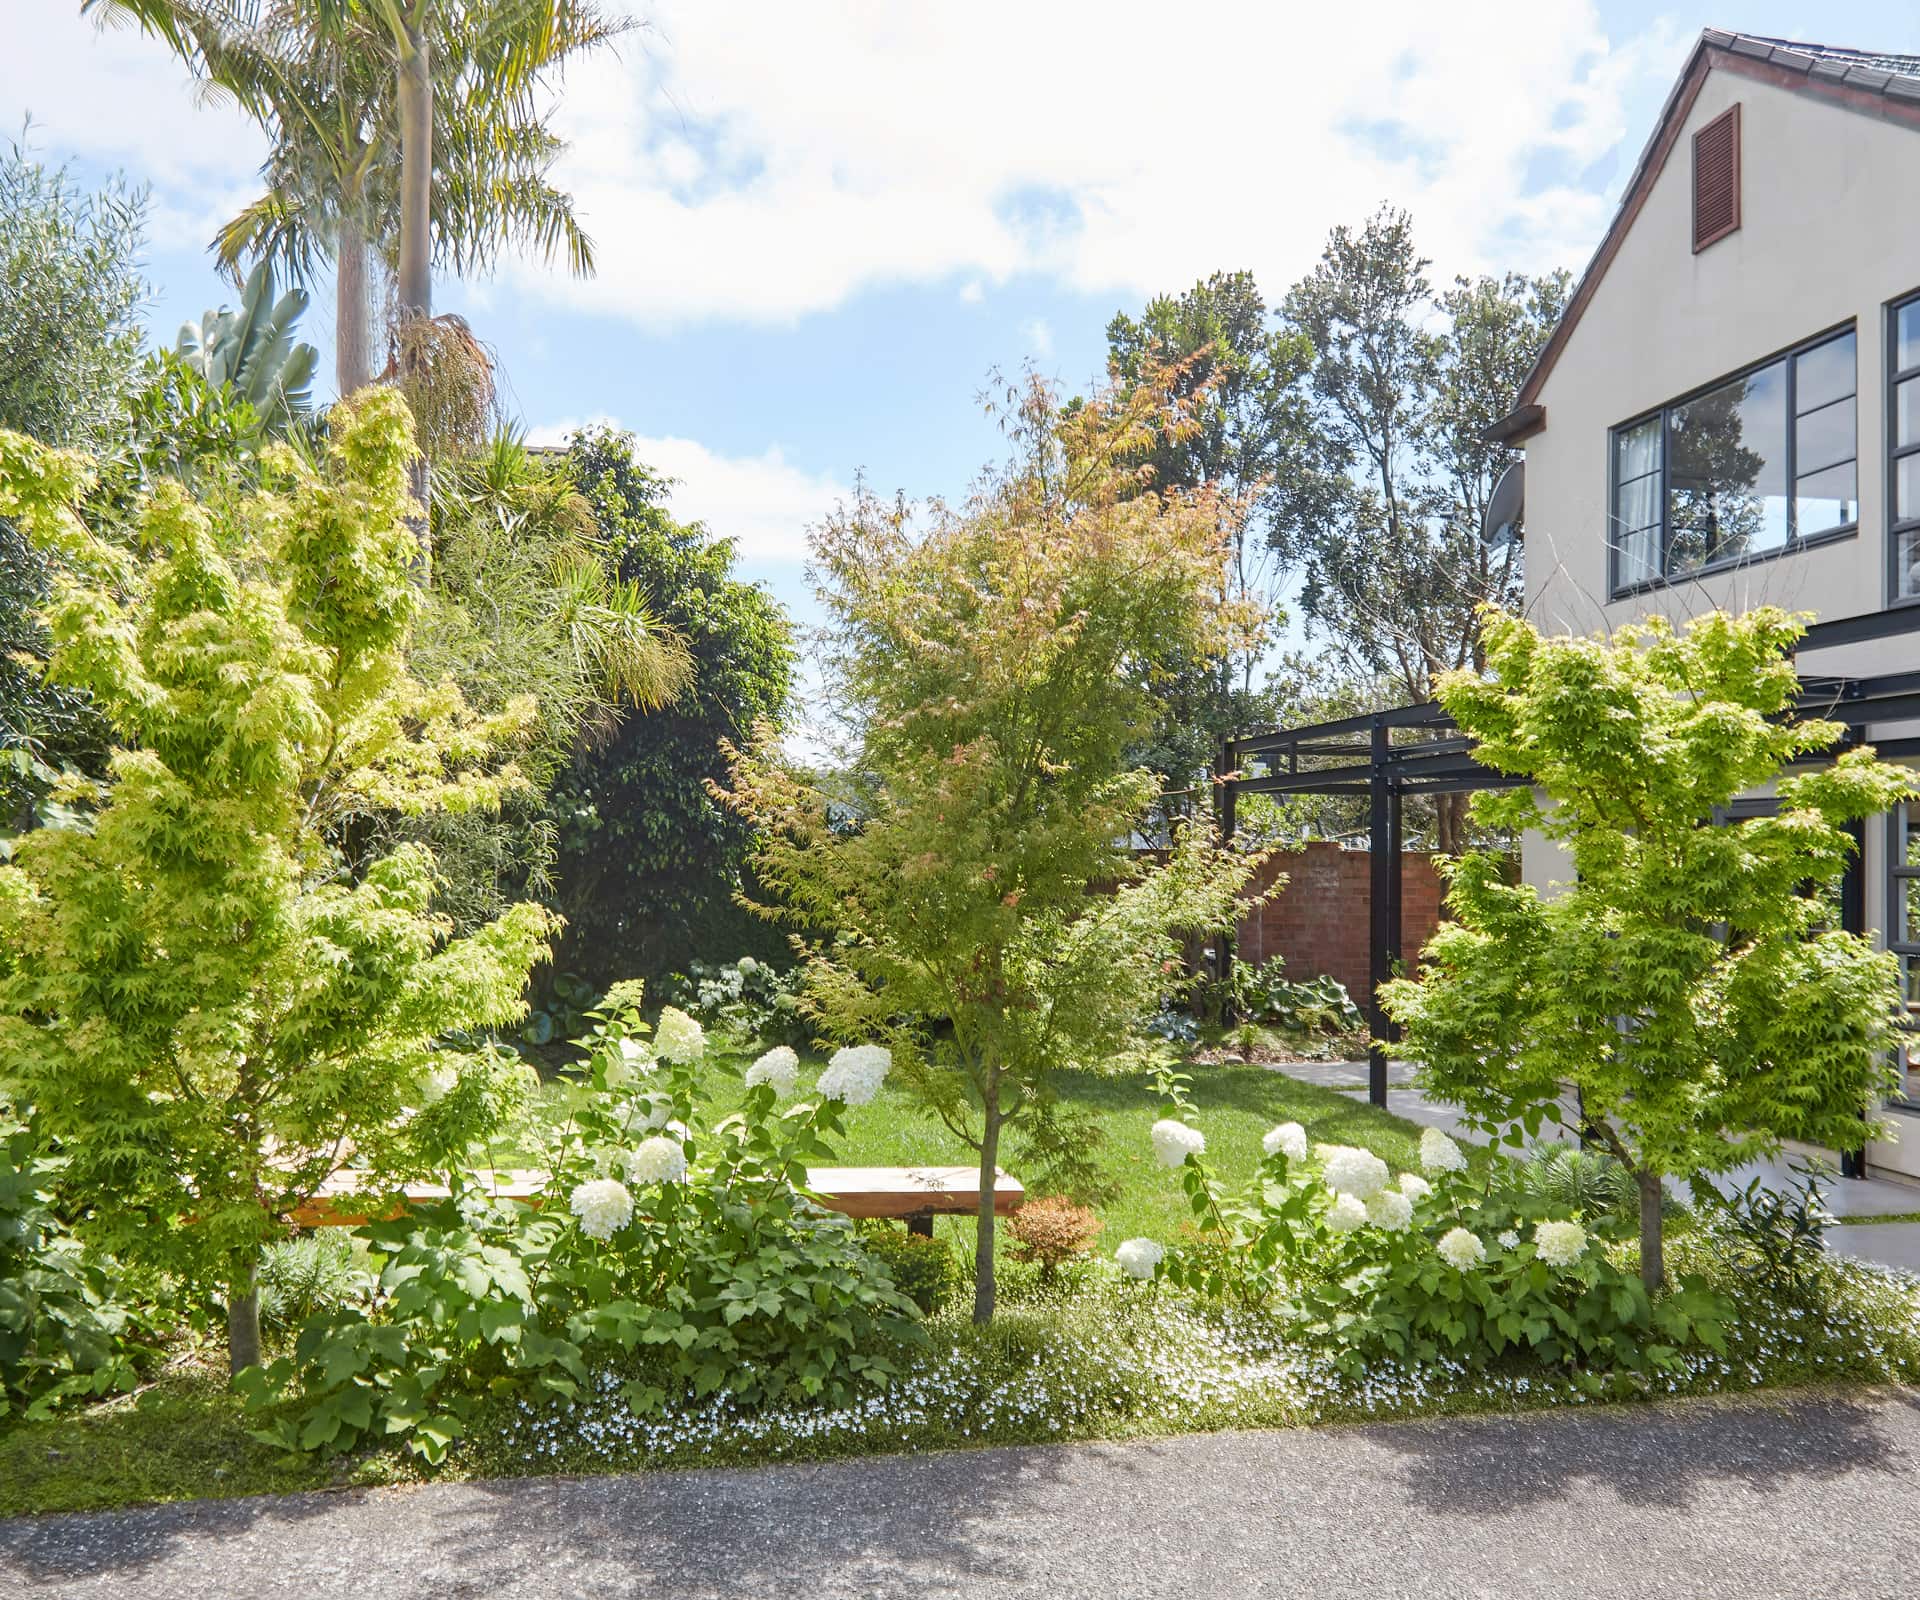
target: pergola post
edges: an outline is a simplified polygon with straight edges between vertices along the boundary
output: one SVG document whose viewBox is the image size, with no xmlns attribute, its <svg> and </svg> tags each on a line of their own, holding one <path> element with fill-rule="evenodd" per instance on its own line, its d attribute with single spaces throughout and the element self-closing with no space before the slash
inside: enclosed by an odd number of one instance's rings
<svg viewBox="0 0 1920 1600">
<path fill-rule="evenodd" d="M 1845 826 L 1853 840 L 1854 848 L 1842 876 L 1840 886 L 1840 919 L 1842 931 L 1864 936 L 1868 930 L 1866 904 L 1865 823 L 1857 819 Z M 1867 1177 L 1865 1145 L 1856 1150 L 1840 1152 L 1839 1163 L 1840 1176 L 1844 1179 L 1863 1179 Z M 1849 730 L 1848 745 L 1856 746 L 1865 742 L 1866 729 L 1857 727 Z"/>
<path fill-rule="evenodd" d="M 1368 1093 L 1371 1104 L 1383 1108 L 1387 1105 L 1388 1044 L 1396 1033 L 1380 1002 L 1379 989 L 1393 974 L 1400 960 L 1402 891 L 1401 852 L 1402 832 L 1400 791 L 1387 772 L 1392 749 L 1390 728 L 1385 718 L 1377 715 L 1372 723 L 1369 786 L 1370 812 L 1369 974 L 1368 1015 L 1370 1036 Z"/>
</svg>

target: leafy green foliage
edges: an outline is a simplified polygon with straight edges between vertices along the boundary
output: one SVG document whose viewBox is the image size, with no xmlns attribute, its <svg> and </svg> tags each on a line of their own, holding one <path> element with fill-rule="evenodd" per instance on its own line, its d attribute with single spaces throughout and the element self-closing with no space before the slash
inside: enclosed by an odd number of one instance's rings
<svg viewBox="0 0 1920 1600">
<path fill-rule="evenodd" d="M 214 389 L 230 387 L 250 405 L 268 434 L 282 435 L 311 412 L 311 386 L 319 356 L 314 347 L 296 339 L 293 327 L 309 304 L 305 290 L 295 287 L 276 299 L 273 263 L 263 259 L 248 273 L 239 310 L 208 310 L 200 322 L 183 324 L 176 337 L 175 354 Z"/>
<path fill-rule="evenodd" d="M 802 973 L 793 967 L 781 967 L 748 955 L 728 963 L 690 962 L 688 973 L 669 976 L 662 997 L 685 1008 L 705 1025 L 720 1029 L 743 1044 L 784 1044 L 798 1048 L 809 1043 L 812 1032 L 800 1007 Z"/>
<path fill-rule="evenodd" d="M 839 1405 L 887 1384 L 897 1372 L 896 1348 L 919 1339 L 914 1307 L 844 1219 L 827 1214 L 805 1196 L 807 1163 L 830 1158 L 840 1110 L 831 1099 L 780 1110 L 771 1085 L 748 1087 L 739 1110 L 706 1127 L 696 1095 L 698 1059 L 635 1064 L 642 1026 L 631 1011 L 609 1019 L 582 1042 L 569 1118 L 554 1127 L 542 1167 L 550 1176 L 538 1210 L 492 1199 L 476 1189 L 361 1231 L 381 1265 L 377 1306 L 338 1308 L 304 1325 L 291 1354 L 245 1377 L 250 1401 L 264 1411 L 263 1434 L 298 1450 L 347 1449 L 363 1439 L 400 1436 L 428 1462 L 440 1461 L 486 1394 L 546 1392 L 571 1398 L 588 1382 L 589 1364 L 625 1363 L 627 1400 L 642 1413 L 725 1391 L 747 1406 L 804 1399 Z M 594 1234 L 574 1202 L 581 1185 L 621 1180 L 632 1183 L 630 1220 Z M 628 1165 L 638 1145 L 649 1137 L 673 1141 L 689 1163 L 683 1180 L 640 1182 Z"/>
<path fill-rule="evenodd" d="M 1363 1028 L 1364 1020 L 1344 985 L 1325 973 L 1300 983 L 1286 979 L 1284 961 L 1277 956 L 1263 963 L 1238 962 L 1232 967 L 1227 999 L 1235 1015 L 1249 1022 L 1271 1024 L 1294 1033 L 1351 1034 Z"/>
<path fill-rule="evenodd" d="M 911 1300 L 925 1317 L 939 1313 L 953 1300 L 964 1282 L 963 1269 L 945 1240 L 913 1234 L 893 1223 L 881 1221 L 862 1225 L 859 1231 L 860 1246 L 869 1257 L 880 1263 L 900 1294 Z"/>
<path fill-rule="evenodd" d="M 118 1297 L 111 1267 L 86 1251 L 51 1208 L 52 1192 L 62 1162 L 43 1153 L 34 1134 L 0 1101 L 0 1417 L 21 1409 L 29 1419 L 45 1417 L 67 1400 L 132 1388 L 137 1376 L 137 1321 Z"/>
<path fill-rule="evenodd" d="M 1153 716 L 1149 686 L 1176 656 L 1221 649 L 1224 544 L 1211 492 L 1158 494 L 1140 460 L 1162 433 L 1189 425 L 1178 404 L 1134 388 L 1061 412 L 1047 388 L 1035 382 L 1011 422 L 1016 455 L 959 516 L 942 514 L 920 535 L 905 509 L 861 497 L 815 535 L 835 637 L 834 672 L 863 737 L 851 788 L 828 789 L 789 768 L 767 732 L 734 760 L 729 803 L 763 835 L 754 864 L 772 894 L 764 911 L 808 936 L 806 1008 L 830 1037 L 887 1037 L 911 1082 L 948 1126 L 979 1151 L 983 1201 L 976 1225 L 976 1317 L 992 1315 L 994 1226 L 990 1197 L 1003 1128 L 1010 1124 L 1045 1168 L 1084 1157 L 1089 1141 L 1062 1123 L 1048 1079 L 1058 1067 L 1112 1058 L 1178 969 L 1183 932 L 1230 924 L 1255 859 L 1214 850 L 1198 827 L 1184 831 L 1164 860 L 1142 865 L 1124 847 L 1160 790 L 1152 773 L 1126 768 L 1127 753 Z"/>
<path fill-rule="evenodd" d="M 371 1287 L 370 1276 L 349 1235 L 337 1229 L 321 1229 L 270 1243 L 263 1252 L 255 1281 L 263 1325 L 287 1331 L 338 1305 L 365 1297 Z"/>
<path fill-rule="evenodd" d="M 48 611 L 51 681 L 89 693 L 116 730 L 110 783 L 81 825 L 36 829 L 0 868 L 0 1082 L 63 1149 L 62 1190 L 88 1233 L 134 1264 L 153 1264 L 247 1303 L 259 1249 L 352 1153 L 376 1183 L 459 1158 L 515 1098 L 523 1069 L 494 1051 L 446 1044 L 516 1019 L 528 968 L 545 950 L 550 917 L 525 904 L 459 940 L 430 911 L 434 862 L 422 847 L 402 846 L 349 874 L 331 841 L 368 812 L 486 808 L 520 780 L 501 750 L 528 722 L 529 706 L 476 718 L 450 685 L 427 686 L 407 673 L 404 658 L 417 602 L 404 510 L 411 427 L 398 397 L 382 392 L 337 409 L 327 461 L 316 471 L 279 452 L 267 493 L 212 487 L 204 504 L 173 482 L 158 485 L 139 518 L 140 559 L 97 537 L 73 513 L 91 473 L 85 460 L 0 431 L 0 509 L 89 577 L 64 586 Z M 411 1121 L 434 1079 L 452 1087 Z"/>
<path fill-rule="evenodd" d="M 1737 1264 L 1771 1292 L 1804 1302 L 1825 1250 L 1824 1231 L 1835 1220 L 1824 1204 L 1824 1190 L 1816 1176 L 1809 1175 L 1804 1183 L 1792 1186 L 1786 1194 L 1771 1190 L 1760 1177 L 1728 1196 L 1709 1220 L 1717 1225 Z"/>
<path fill-rule="evenodd" d="M 1486 764 L 1531 784 L 1474 799 L 1477 819 L 1498 832 L 1536 829 L 1567 852 L 1571 871 L 1553 895 L 1509 880 L 1495 856 L 1472 853 L 1448 867 L 1450 917 L 1425 948 L 1420 979 L 1390 983 L 1382 996 L 1429 1088 L 1508 1140 L 1557 1112 L 1564 1087 L 1576 1087 L 1586 1125 L 1656 1199 L 1641 1236 L 1649 1288 L 1659 1283 L 1658 1179 L 1724 1172 L 1793 1138 L 1837 1149 L 1857 1148 L 1871 1127 L 1861 1116 L 1895 1085 L 1887 1052 L 1897 996 L 1895 958 L 1833 925 L 1829 898 L 1855 845 L 1844 826 L 1915 793 L 1914 776 L 1856 748 L 1825 767 L 1782 776 L 1795 759 L 1829 751 L 1843 736 L 1841 724 L 1793 715 L 1797 680 L 1789 653 L 1804 623 L 1772 607 L 1739 617 L 1709 613 L 1677 632 L 1662 620 L 1615 631 L 1611 639 L 1544 638 L 1524 620 L 1492 616 L 1486 626 L 1491 678 L 1461 673 L 1442 680 L 1439 696 Z M 1775 782 L 1778 814 L 1710 826 L 1735 796 Z"/>
<path fill-rule="evenodd" d="M 632 436 L 595 428 L 572 438 L 566 470 L 603 532 L 616 580 L 633 585 L 653 615 L 684 642 L 692 658 L 692 685 L 673 704 L 587 740 L 556 784 L 548 807 L 557 829 L 556 873 L 568 926 L 561 959 L 568 967 L 599 983 L 635 975 L 655 978 L 686 969 L 688 951 L 742 951 L 764 959 L 784 953 L 733 901 L 745 880 L 754 830 L 715 799 L 707 786 L 726 774 L 722 740 L 743 741 L 759 723 L 781 724 L 788 711 L 795 661 L 793 632 L 785 612 L 766 590 L 734 576 L 735 547 L 699 525 L 677 522 L 666 509 L 670 484 L 634 459 Z"/>
</svg>

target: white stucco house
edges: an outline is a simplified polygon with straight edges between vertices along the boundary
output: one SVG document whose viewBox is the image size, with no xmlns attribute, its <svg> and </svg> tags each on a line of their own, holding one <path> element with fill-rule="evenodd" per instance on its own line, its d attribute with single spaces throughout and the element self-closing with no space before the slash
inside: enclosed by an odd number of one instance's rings
<svg viewBox="0 0 1920 1600">
<path fill-rule="evenodd" d="M 1496 435 L 1524 449 L 1527 600 L 1530 616 L 1548 631 L 1594 632 L 1657 611 L 1673 617 L 1771 603 L 1815 612 L 1822 627 L 1799 661 L 1803 676 L 1834 680 L 1837 715 L 1890 755 L 1920 760 L 1920 59 L 1708 31 L 1698 40 L 1561 322 Z M 1920 806 L 1866 826 L 1853 914 L 1902 957 L 1916 1020 L 1920 1022 Z M 1905 1138 L 1869 1147 L 1869 1166 L 1920 1177 L 1920 1036 L 1915 1036 L 1909 1102 L 1892 1107 Z M 1545 885 L 1566 874 L 1551 848 L 1536 838 L 1522 852 L 1528 880 Z M 1845 686 L 1872 678 L 1880 696 L 1849 717 Z M 1915 676 L 1909 706 L 1889 692 L 1905 671 Z"/>
</svg>

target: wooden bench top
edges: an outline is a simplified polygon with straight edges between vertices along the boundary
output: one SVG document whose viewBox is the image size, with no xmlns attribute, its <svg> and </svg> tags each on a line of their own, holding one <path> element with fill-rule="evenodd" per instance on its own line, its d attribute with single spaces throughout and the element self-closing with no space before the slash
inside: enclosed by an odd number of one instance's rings
<svg viewBox="0 0 1920 1600">
<path fill-rule="evenodd" d="M 974 1214 L 980 1198 L 977 1168 L 957 1166 L 925 1167 L 828 1167 L 808 1169 L 808 1190 L 828 1209 L 860 1219 L 898 1219 L 931 1214 Z M 351 1203 L 359 1192 L 359 1175 L 350 1169 L 334 1174 L 312 1200 L 294 1212 L 289 1220 L 301 1227 L 361 1225 L 370 1219 L 367 1212 Z M 544 1191 L 548 1175 L 535 1169 L 478 1169 L 473 1175 L 478 1185 L 498 1198 L 526 1202 L 537 1200 Z M 1002 1173 L 996 1179 L 992 1200 L 995 1214 L 1006 1215 L 1024 1204 L 1025 1189 L 1018 1180 Z M 409 1202 L 431 1202 L 447 1198 L 452 1191 L 442 1183 L 407 1184 L 402 1193 Z"/>
</svg>

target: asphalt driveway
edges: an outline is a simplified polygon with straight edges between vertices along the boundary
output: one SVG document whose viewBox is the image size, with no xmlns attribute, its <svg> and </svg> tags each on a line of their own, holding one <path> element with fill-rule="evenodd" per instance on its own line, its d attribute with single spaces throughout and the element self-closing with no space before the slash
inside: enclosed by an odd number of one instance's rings
<svg viewBox="0 0 1920 1600">
<path fill-rule="evenodd" d="M 570 1480 L 538 1479 L 256 1499 L 0 1522 L 0 1582 L 11 1594 L 209 1600 L 225 1597 L 487 1597 L 837 1600 L 857 1595 L 917 1600 L 1165 1596 L 1204 1600 L 1243 1596 L 1846 1596 L 1853 1600 L 1913 1593 L 1916 1584 L 1915 1511 L 1920 1508 L 1920 1393 L 1886 1389 L 1865 1394 L 1570 1412 L 1530 1417 L 1191 1437 L 1152 1443 L 1007 1449 L 827 1465 Z"/>
</svg>

